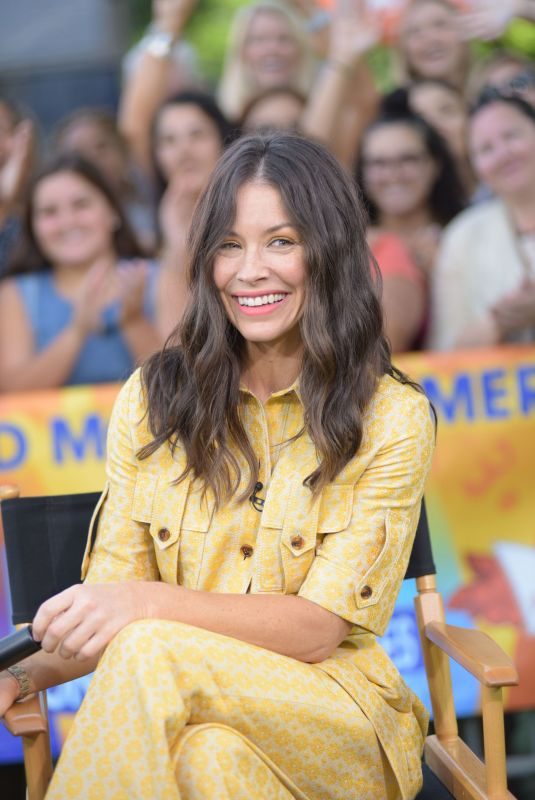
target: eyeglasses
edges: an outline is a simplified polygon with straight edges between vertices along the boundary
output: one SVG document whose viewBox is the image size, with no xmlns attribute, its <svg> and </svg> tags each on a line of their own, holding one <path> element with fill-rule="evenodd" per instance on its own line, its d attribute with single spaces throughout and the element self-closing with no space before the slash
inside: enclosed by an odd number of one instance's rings
<svg viewBox="0 0 535 800">
<path fill-rule="evenodd" d="M 368 173 L 375 173 L 396 170 L 402 172 L 414 172 L 430 159 L 426 152 L 414 153 L 406 152 L 394 157 L 375 157 L 363 158 L 362 165 L 363 169 Z"/>
<path fill-rule="evenodd" d="M 512 77 L 511 79 L 503 84 L 499 88 L 503 91 L 509 91 L 515 93 L 521 93 L 531 88 L 535 87 L 535 73 L 529 70 L 525 70 Z"/>
</svg>

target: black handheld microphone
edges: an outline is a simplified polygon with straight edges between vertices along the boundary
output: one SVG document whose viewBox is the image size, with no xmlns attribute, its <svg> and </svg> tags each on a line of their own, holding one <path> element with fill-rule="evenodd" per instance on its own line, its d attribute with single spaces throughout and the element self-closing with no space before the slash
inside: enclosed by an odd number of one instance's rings
<svg viewBox="0 0 535 800">
<path fill-rule="evenodd" d="M 41 649 L 41 643 L 33 640 L 31 625 L 0 639 L 0 670 L 4 670 L 20 661 Z"/>
</svg>

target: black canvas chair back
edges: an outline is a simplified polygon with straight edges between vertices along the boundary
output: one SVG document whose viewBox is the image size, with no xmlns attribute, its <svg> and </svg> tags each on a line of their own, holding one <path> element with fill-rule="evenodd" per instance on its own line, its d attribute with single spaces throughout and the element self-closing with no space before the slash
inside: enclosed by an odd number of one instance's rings
<svg viewBox="0 0 535 800">
<path fill-rule="evenodd" d="M 12 620 L 14 625 L 31 621 L 42 602 L 57 593 L 80 581 L 80 570 L 87 539 L 90 521 L 99 497 L 99 493 L 76 494 L 41 497 L 27 497 L 5 500 L 1 503 L 12 607 Z M 432 556 L 425 503 L 422 508 L 406 578 L 413 578 L 436 572 Z"/>
<path fill-rule="evenodd" d="M 90 521 L 99 497 L 99 493 L 76 494 L 41 497 L 26 497 L 1 501 L 1 506 L 10 588 L 13 625 L 31 621 L 43 601 L 80 581 L 81 567 Z"/>
</svg>

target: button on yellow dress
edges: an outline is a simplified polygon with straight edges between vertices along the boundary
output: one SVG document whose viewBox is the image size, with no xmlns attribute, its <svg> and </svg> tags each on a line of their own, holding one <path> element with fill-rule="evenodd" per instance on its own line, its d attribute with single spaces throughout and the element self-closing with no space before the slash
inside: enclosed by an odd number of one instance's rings
<svg viewBox="0 0 535 800">
<path fill-rule="evenodd" d="M 128 625 L 110 644 L 101 659 L 63 751 L 47 796 L 48 800 L 287 800 L 374 800 L 415 797 L 421 785 L 420 759 L 428 715 L 375 639 L 386 630 L 409 557 L 434 444 L 434 427 L 425 396 L 385 375 L 380 381 L 365 416 L 364 440 L 358 453 L 314 503 L 302 480 L 317 467 L 315 448 L 306 433 L 296 437 L 304 425 L 298 384 L 271 396 L 264 405 L 244 389 L 241 393 L 241 416 L 261 466 L 255 502 L 231 502 L 216 511 L 210 491 L 203 496 L 199 481 L 189 478 L 175 484 L 185 465 L 184 451 L 162 447 L 147 460 L 136 459 L 136 452 L 151 440 L 138 371 L 123 387 L 113 411 L 108 441 L 107 484 L 101 499 L 98 530 L 90 532 L 83 568 L 84 580 L 95 583 L 130 580 L 159 580 L 209 592 L 298 594 L 353 623 L 352 632 L 328 660 L 312 665 L 231 638 L 170 620 L 145 620 Z"/>
</svg>

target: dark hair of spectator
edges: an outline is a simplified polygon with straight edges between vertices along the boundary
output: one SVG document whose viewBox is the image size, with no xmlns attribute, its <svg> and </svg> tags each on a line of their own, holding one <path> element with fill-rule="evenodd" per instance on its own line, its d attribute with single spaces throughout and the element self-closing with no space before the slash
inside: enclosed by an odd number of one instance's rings
<svg viewBox="0 0 535 800">
<path fill-rule="evenodd" d="M 204 92 L 193 90 L 185 90 L 170 97 L 161 104 L 155 116 L 152 126 L 152 158 L 156 180 L 157 197 L 161 197 L 167 186 L 167 180 L 159 168 L 155 154 L 156 146 L 156 132 L 160 115 L 168 108 L 178 105 L 194 105 L 212 121 L 218 131 L 223 149 L 234 140 L 238 134 L 235 127 L 227 119 L 211 95 Z"/>
<path fill-rule="evenodd" d="M 242 469 L 239 463 L 246 465 L 247 488 L 239 493 L 241 499 L 250 495 L 258 478 L 258 462 L 239 414 L 239 385 L 246 343 L 227 316 L 214 281 L 214 260 L 234 221 L 239 188 L 254 180 L 277 189 L 284 207 L 303 244 L 307 271 L 307 285 L 300 329 L 304 348 L 300 376 L 300 392 L 305 411 L 305 426 L 317 449 L 320 465 L 303 481 L 315 494 L 338 474 L 362 445 L 363 415 L 381 376 L 388 372 L 407 382 L 391 367 L 389 347 L 383 333 L 381 305 L 373 274 L 365 231 L 365 218 L 354 184 L 333 156 L 323 146 L 295 135 L 281 134 L 245 136 L 229 148 L 217 164 L 208 187 L 197 205 L 190 231 L 190 301 L 181 324 L 165 348 L 146 363 L 143 372 L 152 442 L 139 451 L 139 458 L 147 457 L 162 445 L 184 445 L 187 461 L 182 477 L 190 473 L 204 481 L 220 502 L 239 490 Z M 234 442 L 240 452 L 239 461 L 233 454 L 229 442 Z"/>
<path fill-rule="evenodd" d="M 72 126 L 79 123 L 88 122 L 98 126 L 103 131 L 116 143 L 118 149 L 126 156 L 128 152 L 127 143 L 117 127 L 116 119 L 113 114 L 105 109 L 86 107 L 78 109 L 61 119 L 53 129 L 51 139 L 51 143 L 54 150 L 61 146 L 63 138 Z"/>
<path fill-rule="evenodd" d="M 363 144 L 368 134 L 381 127 L 396 125 L 404 125 L 418 133 L 429 155 L 437 165 L 438 171 L 428 199 L 429 207 L 434 221 L 444 226 L 466 207 L 466 194 L 454 158 L 442 136 L 427 122 L 421 117 L 403 107 L 403 94 L 406 90 L 400 89 L 397 96 L 390 106 L 393 110 L 382 113 L 366 130 L 363 135 L 357 165 L 356 177 L 372 224 L 378 223 L 380 214 L 379 210 L 366 192 L 362 161 Z M 394 110 L 397 102 L 400 110 Z"/>
<path fill-rule="evenodd" d="M 468 113 L 471 121 L 481 110 L 497 103 L 504 104 L 518 111 L 535 123 L 535 108 L 520 96 L 516 94 L 505 94 L 496 88 L 491 86 L 486 86 L 482 91 L 474 104 Z"/>
<path fill-rule="evenodd" d="M 113 233 L 113 245 L 118 258 L 138 258 L 146 256 L 127 219 L 121 204 L 113 190 L 97 167 L 78 154 L 73 153 L 59 156 L 42 168 L 32 181 L 28 191 L 27 200 L 25 205 L 21 235 L 9 264 L 5 276 L 27 273 L 51 269 L 51 265 L 42 251 L 36 238 L 33 227 L 34 202 L 35 192 L 39 184 L 48 177 L 64 173 L 73 174 L 90 184 L 106 199 L 118 221 L 117 229 Z"/>
<path fill-rule="evenodd" d="M 266 100 L 278 97 L 291 97 L 301 104 L 304 108 L 307 101 L 306 95 L 292 86 L 274 86 L 254 96 L 245 106 L 239 121 L 239 127 L 243 128 L 247 120 L 248 115 L 260 104 Z"/>
</svg>

